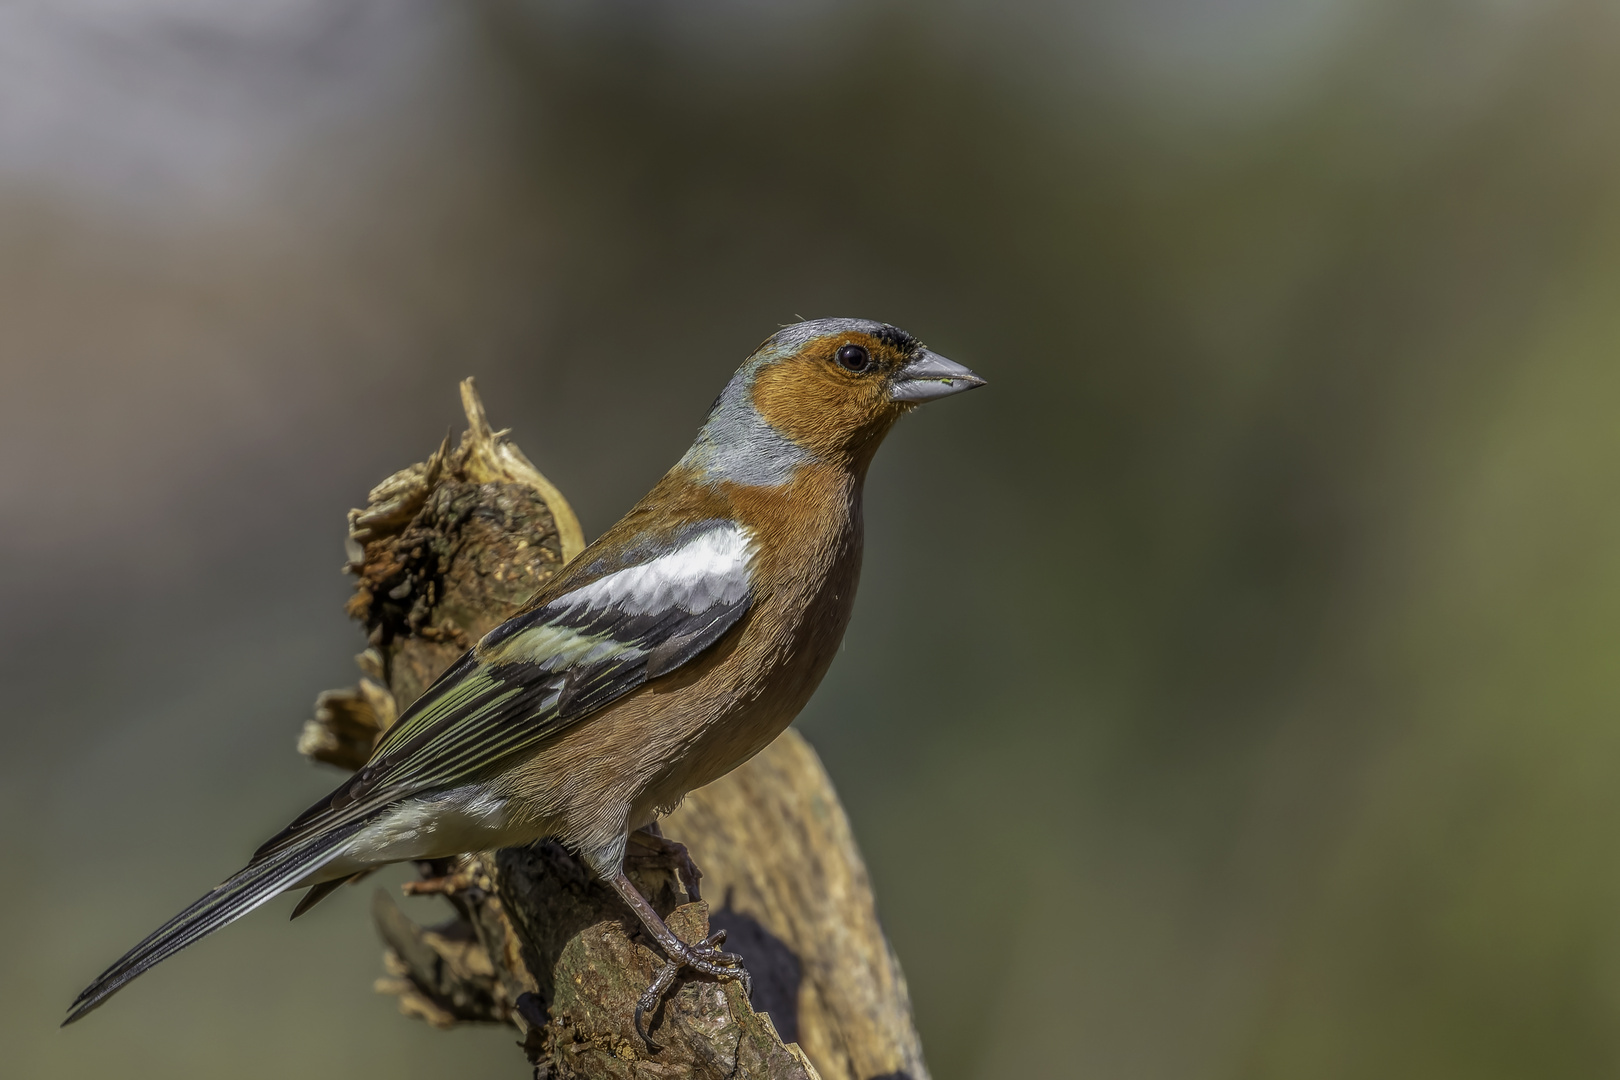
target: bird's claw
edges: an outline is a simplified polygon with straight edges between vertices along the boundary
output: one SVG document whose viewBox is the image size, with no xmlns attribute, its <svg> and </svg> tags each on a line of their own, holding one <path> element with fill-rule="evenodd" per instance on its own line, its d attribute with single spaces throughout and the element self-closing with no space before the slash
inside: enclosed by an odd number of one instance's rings
<svg viewBox="0 0 1620 1080">
<path fill-rule="evenodd" d="M 649 986 L 638 999 L 634 1014 L 634 1023 L 636 1031 L 651 1052 L 661 1049 L 661 1045 L 652 1038 L 645 1025 L 645 1015 L 656 1010 L 663 996 L 673 984 L 680 969 L 680 965 L 673 961 L 667 961 L 660 969 Z"/>
<path fill-rule="evenodd" d="M 644 1023 L 646 1015 L 656 1010 L 664 995 L 674 983 L 681 969 L 688 969 L 717 979 L 741 981 L 745 997 L 751 997 L 751 976 L 743 966 L 741 955 L 723 951 L 719 948 L 725 941 L 726 931 L 722 928 L 696 944 L 689 945 L 679 941 L 679 955 L 673 956 L 661 967 L 651 983 L 638 1000 L 634 1016 L 635 1029 L 651 1051 L 661 1048 L 651 1037 Z"/>
</svg>

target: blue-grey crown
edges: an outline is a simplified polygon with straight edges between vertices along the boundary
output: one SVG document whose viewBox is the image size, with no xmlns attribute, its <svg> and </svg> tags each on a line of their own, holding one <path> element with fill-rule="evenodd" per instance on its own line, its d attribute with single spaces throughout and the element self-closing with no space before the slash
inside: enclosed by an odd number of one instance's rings
<svg viewBox="0 0 1620 1080">
<path fill-rule="evenodd" d="M 910 353 L 920 345 L 908 332 L 889 324 L 865 319 L 841 318 L 823 318 L 803 321 L 783 328 L 766 340 L 744 368 L 759 360 L 761 365 L 798 351 L 815 339 L 825 336 L 852 333 L 867 334 L 904 353 Z"/>
</svg>

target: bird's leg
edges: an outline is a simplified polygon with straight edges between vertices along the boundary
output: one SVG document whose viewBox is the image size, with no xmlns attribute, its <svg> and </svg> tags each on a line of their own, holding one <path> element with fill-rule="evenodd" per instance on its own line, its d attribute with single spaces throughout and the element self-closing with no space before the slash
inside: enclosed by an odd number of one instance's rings
<svg viewBox="0 0 1620 1080">
<path fill-rule="evenodd" d="M 671 961 L 709 976 L 726 979 L 746 979 L 747 973 L 741 966 L 743 957 L 717 949 L 725 937 L 725 931 L 718 931 L 697 944 L 688 945 L 673 933 L 656 911 L 621 870 L 611 879 L 613 887 L 631 908 Z"/>
<path fill-rule="evenodd" d="M 638 917 L 650 935 L 656 940 L 668 959 L 637 1003 L 635 1014 L 636 1031 L 650 1047 L 657 1047 L 644 1027 L 644 1015 L 656 1009 L 662 997 L 673 984 L 680 970 L 687 968 L 715 978 L 741 980 L 745 995 L 751 994 L 751 978 L 742 965 L 742 956 L 720 950 L 726 935 L 724 930 L 717 931 L 698 943 L 689 945 L 676 936 L 621 869 L 610 881 L 614 889 Z"/>
</svg>

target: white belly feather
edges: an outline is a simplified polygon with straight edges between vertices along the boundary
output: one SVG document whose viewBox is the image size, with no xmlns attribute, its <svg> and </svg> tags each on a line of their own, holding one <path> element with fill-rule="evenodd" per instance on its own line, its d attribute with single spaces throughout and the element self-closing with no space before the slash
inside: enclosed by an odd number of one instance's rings
<svg viewBox="0 0 1620 1080">
<path fill-rule="evenodd" d="M 488 850 L 533 840 L 533 836 L 517 833 L 512 829 L 509 802 L 483 784 L 471 784 L 446 791 L 404 800 L 365 826 L 350 839 L 338 856 L 299 885 L 337 879 L 377 865 L 413 859 L 441 858 L 469 851 Z"/>
</svg>

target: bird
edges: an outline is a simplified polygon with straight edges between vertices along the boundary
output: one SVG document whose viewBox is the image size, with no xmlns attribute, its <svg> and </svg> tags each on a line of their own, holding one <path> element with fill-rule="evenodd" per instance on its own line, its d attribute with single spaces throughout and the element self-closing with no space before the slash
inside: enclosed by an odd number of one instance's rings
<svg viewBox="0 0 1620 1080">
<path fill-rule="evenodd" d="M 981 386 L 986 381 L 893 325 L 864 319 L 826 318 L 790 323 L 767 338 L 727 381 L 687 452 L 626 515 L 543 585 L 525 606 L 463 653 L 387 730 L 364 766 L 259 848 L 247 865 L 145 938 L 99 976 L 71 1003 L 65 1025 L 79 1020 L 151 967 L 289 890 L 307 889 L 294 918 L 348 879 L 378 866 L 556 839 L 622 898 L 668 959 L 636 1009 L 636 1028 L 679 970 L 747 982 L 742 956 L 723 951 L 724 931 L 690 943 L 673 933 L 624 872 L 627 837 L 675 807 L 686 793 L 721 777 L 762 750 L 794 720 L 828 671 L 852 615 L 863 549 L 863 486 L 874 452 L 898 419 L 918 405 Z"/>
</svg>

